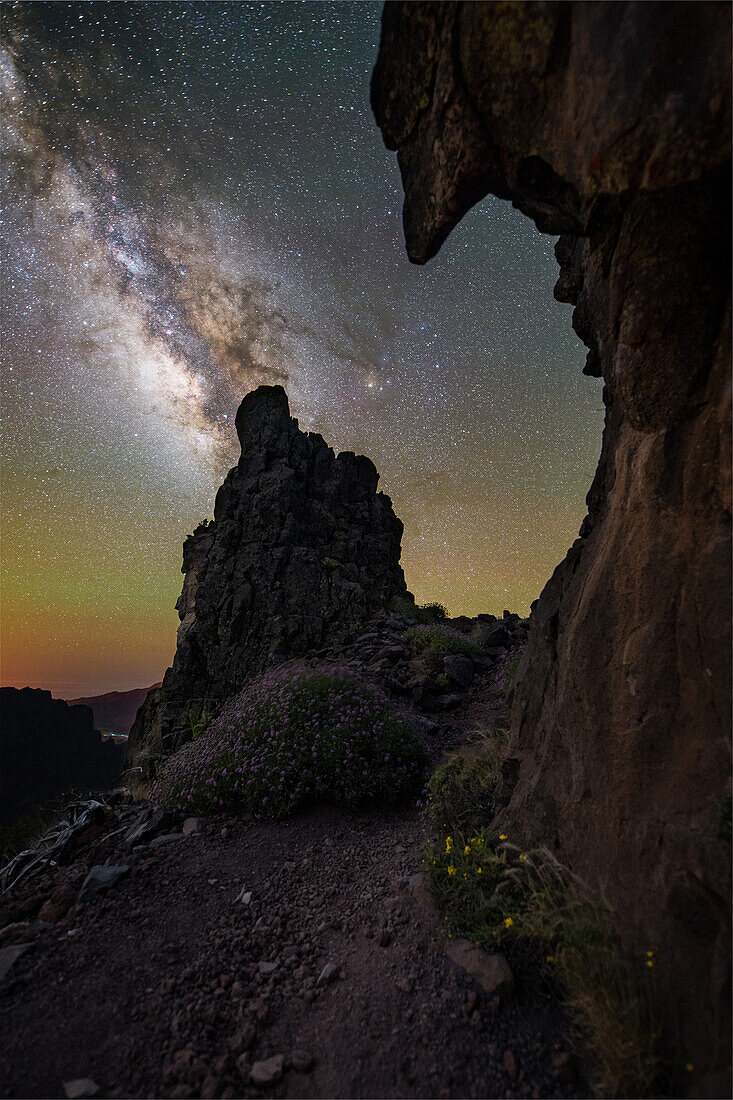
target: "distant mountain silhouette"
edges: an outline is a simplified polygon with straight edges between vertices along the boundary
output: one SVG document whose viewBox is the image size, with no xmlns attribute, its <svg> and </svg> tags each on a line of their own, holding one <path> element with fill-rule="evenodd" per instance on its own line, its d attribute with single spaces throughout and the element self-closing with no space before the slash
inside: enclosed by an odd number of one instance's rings
<svg viewBox="0 0 733 1100">
<path fill-rule="evenodd" d="M 86 697 L 68 700 L 69 705 L 85 705 L 92 709 L 94 717 L 94 725 L 100 730 L 127 735 L 131 728 L 138 710 L 150 691 L 161 686 L 159 682 L 149 687 L 120 692 L 115 691 L 92 697 Z"/>
<path fill-rule="evenodd" d="M 50 692 L 28 688 L 3 687 L 0 692 L 0 824 L 7 825 L 23 815 L 71 790 L 106 791 L 113 786 L 124 766 L 124 745 L 102 740 L 94 725 L 92 710 L 85 706 L 71 706 L 61 700 L 53 699 Z"/>
</svg>

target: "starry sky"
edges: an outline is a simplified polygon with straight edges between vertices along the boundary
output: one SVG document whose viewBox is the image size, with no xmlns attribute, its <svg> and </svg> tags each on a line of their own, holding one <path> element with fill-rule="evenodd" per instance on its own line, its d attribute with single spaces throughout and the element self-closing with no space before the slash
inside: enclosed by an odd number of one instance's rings
<svg viewBox="0 0 733 1100">
<path fill-rule="evenodd" d="M 427 267 L 411 266 L 405 255 L 401 223 L 402 190 L 395 155 L 385 149 L 369 108 L 369 82 L 378 47 L 380 2 L 3 4 L 2 417 L 2 683 L 46 687 L 60 698 L 142 686 L 160 679 L 174 651 L 182 540 L 211 512 L 216 489 L 238 454 L 233 415 L 244 393 L 263 382 L 284 384 L 302 428 L 319 431 L 332 446 L 370 455 L 404 525 L 403 562 L 409 587 L 420 601 L 441 601 L 452 614 L 527 609 L 578 532 L 600 445 L 603 416 L 600 383 L 580 374 L 586 354 L 570 327 L 571 308 L 554 302 L 554 241 L 507 204 L 489 197 L 468 214 Z"/>
</svg>

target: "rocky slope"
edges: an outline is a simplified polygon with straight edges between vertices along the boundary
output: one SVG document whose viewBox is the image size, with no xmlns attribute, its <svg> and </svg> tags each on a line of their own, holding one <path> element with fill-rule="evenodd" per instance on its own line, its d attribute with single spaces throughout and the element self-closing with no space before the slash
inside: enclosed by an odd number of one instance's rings
<svg viewBox="0 0 733 1100">
<path fill-rule="evenodd" d="M 0 824 L 8 825 L 26 813 L 72 789 L 109 790 L 117 780 L 124 763 L 124 747 L 103 741 L 95 728 L 91 709 L 85 706 L 71 706 L 61 700 L 53 699 L 49 691 L 3 687 L 0 694 Z"/>
<path fill-rule="evenodd" d="M 443 920 L 430 903 L 420 869 L 427 824 L 422 804 L 346 811 L 319 805 L 283 823 L 258 823 L 228 816 L 184 821 L 117 797 L 88 820 L 47 871 L 12 886 L 0 900 L 0 1096 L 61 1096 L 70 1082 L 87 1081 L 76 1095 L 192 1097 L 321 1096 L 580 1097 L 589 1095 L 583 1062 L 568 1043 L 567 1024 L 535 959 L 516 954 L 499 982 L 489 962 L 479 965 L 447 939 Z M 493 666 L 508 646 L 522 646 L 526 628 L 515 619 L 461 625 L 484 630 L 483 643 L 460 673 L 454 665 L 450 692 L 426 684 L 426 659 L 415 651 L 407 621 L 382 614 L 353 642 L 331 648 L 325 656 L 373 679 L 405 706 L 416 697 L 419 714 L 433 718 L 428 740 L 433 757 L 476 736 L 489 737 L 507 721 Z"/>
<path fill-rule="evenodd" d="M 184 543 L 184 585 L 177 607 L 181 621 L 173 666 L 166 672 L 161 689 L 149 695 L 132 728 L 128 749 L 128 763 L 150 773 L 151 762 L 165 756 L 191 736 L 186 715 L 192 709 L 214 711 L 250 678 L 271 665 L 339 640 L 407 590 L 399 561 L 402 527 L 387 496 L 377 492 L 378 474 L 370 460 L 347 451 L 335 455 L 319 435 L 301 432 L 291 415 L 283 388 L 262 386 L 245 397 L 237 413 L 236 426 L 243 453 L 217 494 L 213 523 L 201 527 Z"/>
<path fill-rule="evenodd" d="M 576 306 L 572 324 L 589 349 L 586 372 L 604 379 L 607 412 L 602 451 L 579 538 L 546 586 L 533 615 L 529 644 L 513 707 L 513 750 L 517 777 L 508 813 L 527 842 L 545 842 L 615 904 L 628 944 L 657 949 L 660 997 L 670 1041 L 702 1074 L 701 1095 L 727 1095 L 729 1061 L 730 849 L 720 830 L 721 810 L 730 794 L 730 226 L 730 10 L 726 5 L 677 3 L 474 4 L 389 3 L 384 9 L 381 47 L 372 85 L 373 106 L 387 145 L 398 150 L 406 196 L 404 222 L 408 254 L 417 263 L 430 258 L 466 210 L 488 192 L 510 200 L 544 231 L 561 235 L 556 251 L 561 268 L 555 296 Z"/>
</svg>

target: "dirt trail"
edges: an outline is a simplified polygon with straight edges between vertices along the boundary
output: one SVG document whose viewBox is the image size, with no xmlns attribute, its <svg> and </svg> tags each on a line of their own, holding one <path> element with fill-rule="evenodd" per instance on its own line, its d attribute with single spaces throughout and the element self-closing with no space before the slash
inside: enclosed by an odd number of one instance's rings
<svg viewBox="0 0 733 1100">
<path fill-rule="evenodd" d="M 204 822 L 199 833 L 138 850 L 133 860 L 117 840 L 99 840 L 91 856 L 64 870 L 66 880 L 78 881 L 90 862 L 131 862 L 131 872 L 106 893 L 77 904 L 56 924 L 27 923 L 3 935 L 0 947 L 22 939 L 33 943 L 0 984 L 0 1094 L 4 1097 L 57 1097 L 70 1079 L 93 1078 L 102 1096 L 127 1097 L 566 1097 L 590 1095 L 568 1043 L 566 1021 L 529 957 L 510 958 L 517 982 L 514 995 L 498 1001 L 447 956 L 447 930 L 419 877 L 426 828 L 424 809 L 414 804 L 399 809 L 352 812 L 317 807 L 286 823 L 252 823 L 229 815 Z M 496 700 L 478 683 L 459 713 L 438 721 L 435 739 L 449 745 L 465 740 L 479 715 L 483 725 L 497 717 Z M 250 1081 L 253 1065 L 282 1054 L 282 1074 L 259 1088 Z M 55 878 L 35 886 L 48 895 Z"/>
</svg>

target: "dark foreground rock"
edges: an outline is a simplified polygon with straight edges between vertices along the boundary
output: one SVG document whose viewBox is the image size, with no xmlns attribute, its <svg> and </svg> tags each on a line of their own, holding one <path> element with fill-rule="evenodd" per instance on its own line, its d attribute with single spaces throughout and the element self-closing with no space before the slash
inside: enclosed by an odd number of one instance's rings
<svg viewBox="0 0 733 1100">
<path fill-rule="evenodd" d="M 431 905 L 420 870 L 427 822 L 421 805 L 347 811 L 321 806 L 276 825 L 227 816 L 198 820 L 198 828 L 175 843 L 154 847 L 155 835 L 165 836 L 171 825 L 124 799 L 88 848 L 74 847 L 66 861 L 0 895 L 0 946 L 34 945 L 15 956 L 0 986 L 0 1097 L 62 1097 L 73 1083 L 88 1079 L 106 1097 L 488 1097 L 588 1097 L 582 1062 L 571 1052 L 566 1021 L 535 961 L 506 961 L 461 944 L 452 953 L 444 919 Z M 480 722 L 484 737 L 504 718 L 503 697 L 492 673 L 479 673 L 459 711 L 437 719 L 432 741 L 434 757 L 471 734 Z M 91 865 L 130 863 L 130 870 L 105 893 L 92 893 L 50 922 L 37 919 L 38 907 L 66 882 L 81 885 Z M 364 668 L 400 625 L 387 616 L 369 625 L 368 638 L 345 649 L 343 659 Z M 156 831 L 130 852 L 126 837 L 143 819 Z M 399 658 L 389 675 L 399 684 Z"/>
<path fill-rule="evenodd" d="M 723 821 L 729 800 L 730 668 L 730 9 L 728 5 L 678 3 L 476 4 L 389 3 L 384 9 L 382 39 L 371 93 L 387 146 L 398 149 L 406 196 L 404 222 L 408 253 L 418 263 L 431 257 L 462 215 L 488 192 L 510 200 L 544 231 L 561 235 L 556 250 L 561 267 L 555 297 L 574 304 L 573 326 L 589 349 L 586 373 L 604 379 L 607 412 L 602 451 L 580 536 L 543 591 L 532 618 L 529 647 L 517 684 L 513 714 L 513 791 L 507 813 L 523 843 L 546 843 L 615 905 L 629 945 L 657 950 L 660 999 L 677 1065 L 694 1064 L 701 1095 L 723 1095 L 730 1056 L 730 848 Z"/>
<path fill-rule="evenodd" d="M 138 715 L 129 740 L 128 763 L 149 774 L 152 761 L 168 755 L 191 736 L 187 718 L 190 709 L 216 711 L 228 697 L 268 666 L 339 641 L 407 590 L 399 561 L 402 527 L 387 496 L 377 492 L 378 473 L 369 459 L 346 451 L 335 455 L 319 435 L 303 433 L 289 413 L 287 396 L 281 387 L 261 387 L 244 398 L 235 421 L 243 453 L 217 494 L 213 524 L 201 526 L 184 544 L 184 587 L 177 605 L 180 619 L 176 655 L 160 689 L 149 696 Z"/>
<path fill-rule="evenodd" d="M 92 710 L 86 706 L 73 706 L 52 697 L 50 692 L 28 688 L 3 687 L 0 692 L 0 825 L 6 825 L 54 798 L 73 789 L 108 790 L 114 785 L 124 765 L 125 748 L 110 741 L 103 742 L 94 726 Z"/>
</svg>

